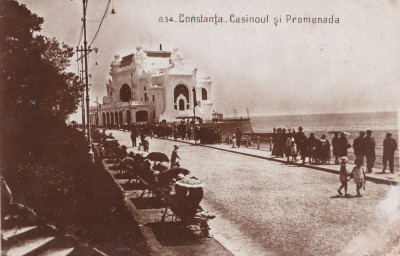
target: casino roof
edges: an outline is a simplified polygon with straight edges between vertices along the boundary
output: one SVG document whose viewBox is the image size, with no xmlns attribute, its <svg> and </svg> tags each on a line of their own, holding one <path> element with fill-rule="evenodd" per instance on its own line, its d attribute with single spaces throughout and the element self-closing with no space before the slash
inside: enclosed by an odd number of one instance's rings
<svg viewBox="0 0 400 256">
<path fill-rule="evenodd" d="M 156 50 L 144 50 L 144 51 L 148 57 L 155 57 L 168 58 L 171 56 L 171 52 L 170 51 Z M 123 57 L 122 58 L 120 64 L 120 68 L 128 66 L 132 64 L 134 60 L 134 54 L 130 54 Z"/>
</svg>

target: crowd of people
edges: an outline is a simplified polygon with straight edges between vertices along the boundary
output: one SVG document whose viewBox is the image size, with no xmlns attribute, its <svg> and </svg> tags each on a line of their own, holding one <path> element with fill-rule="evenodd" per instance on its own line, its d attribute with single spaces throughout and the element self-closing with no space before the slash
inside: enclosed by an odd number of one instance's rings
<svg viewBox="0 0 400 256">
<path fill-rule="evenodd" d="M 329 162 L 331 153 L 335 159 L 335 164 L 340 164 L 339 158 L 348 157 L 348 149 L 353 148 L 356 161 L 362 164 L 366 162 L 367 173 L 371 173 L 376 160 L 375 148 L 376 146 L 375 140 L 372 135 L 372 130 L 360 131 L 358 138 L 354 139 L 352 146 L 349 142 L 345 132 L 333 132 L 334 135 L 330 143 L 324 134 L 318 140 L 312 132 L 308 137 L 303 131 L 303 127 L 299 127 L 298 132 L 294 132 L 294 129 L 287 131 L 284 129 L 279 128 L 275 130 L 275 135 L 273 139 L 273 143 L 272 155 L 279 157 L 287 156 L 287 160 L 297 161 L 298 155 L 304 164 L 308 156 L 309 162 L 321 163 L 325 163 Z M 383 142 L 383 167 L 382 172 L 385 173 L 388 162 L 389 164 L 389 169 L 392 174 L 394 171 L 394 153 L 397 148 L 397 142 L 392 138 L 392 134 L 388 132 Z M 332 153 L 331 151 L 332 144 Z"/>
<path fill-rule="evenodd" d="M 276 133 L 273 140 L 274 145 L 272 151 L 272 155 L 279 157 L 287 156 L 287 161 L 297 161 L 297 157 L 299 155 L 304 164 L 307 156 L 309 158 L 309 162 L 321 163 L 328 163 L 330 159 L 330 146 L 331 144 L 324 134 L 318 139 L 316 138 L 314 133 L 310 133 L 309 137 L 303 132 L 303 128 L 299 126 L 297 134 L 294 129 L 287 132 L 285 128 L 281 129 L 281 128 L 276 129 Z M 341 136 L 340 146 L 335 140 L 335 153 L 338 157 L 347 155 L 347 139 L 342 131 Z M 336 163 L 338 163 L 338 158 L 336 158 Z"/>
<path fill-rule="evenodd" d="M 222 144 L 222 134 L 221 129 L 213 125 L 206 125 L 196 126 L 190 121 L 181 120 L 179 123 L 175 122 L 169 123 L 160 122 L 132 124 L 130 127 L 124 126 L 123 130 L 131 131 L 132 146 L 136 147 L 141 144 L 143 147 L 145 144 L 145 138 L 150 136 L 152 139 L 155 135 L 160 138 L 172 138 L 175 140 L 179 139 L 186 140 L 194 140 L 198 141 L 202 144 Z M 138 138 L 140 139 L 140 144 L 136 143 Z"/>
<path fill-rule="evenodd" d="M 346 132 L 337 131 L 333 133 L 333 137 L 330 142 L 327 138 L 325 134 L 318 138 L 311 132 L 308 137 L 303 131 L 303 127 L 299 127 L 297 132 L 292 128 L 274 128 L 272 155 L 276 157 L 286 157 L 288 162 L 290 161 L 297 162 L 299 157 L 303 164 L 307 161 L 317 163 L 329 163 L 332 154 L 336 165 L 341 157 L 348 156 L 348 150 L 353 147 L 355 158 L 366 162 L 367 172 L 371 173 L 376 160 L 375 149 L 375 141 L 370 130 L 360 132 L 359 136 L 354 141 L 352 146 L 346 136 Z M 145 138 L 156 136 L 160 138 L 169 138 L 187 140 L 195 140 L 200 142 L 200 144 L 221 144 L 223 140 L 223 136 L 221 130 L 218 126 L 210 125 L 193 125 L 193 122 L 189 120 L 182 120 L 178 123 L 167 124 L 163 122 L 155 123 L 133 124 L 129 128 L 131 134 L 132 146 L 145 151 L 149 153 L 149 141 Z M 397 142 L 392 138 L 392 134 L 387 133 L 383 143 L 383 167 L 382 172 L 385 172 L 388 164 L 390 172 L 394 172 L 394 153 L 397 148 Z M 227 134 L 225 140 L 232 145 L 233 148 L 240 148 L 243 137 L 243 133 L 239 128 L 235 128 L 232 134 Z"/>
<path fill-rule="evenodd" d="M 365 173 L 371 173 L 376 160 L 375 147 L 376 149 L 376 143 L 371 130 L 361 131 L 358 136 L 351 145 L 346 136 L 346 132 L 333 132 L 333 137 L 330 142 L 323 134 L 318 140 L 313 132 L 307 136 L 304 132 L 301 126 L 296 133 L 294 129 L 276 129 L 273 139 L 273 145 L 272 154 L 277 157 L 287 157 L 287 161 L 297 161 L 299 156 L 303 164 L 305 164 L 307 157 L 309 162 L 319 163 L 322 162 L 329 162 L 332 153 L 335 160 L 335 164 L 340 164 L 340 178 L 341 185 L 338 190 L 339 195 L 343 195 L 342 189 L 344 189 L 345 196 L 348 196 L 347 189 L 347 184 L 350 179 L 354 179 L 357 195 L 361 196 L 360 189 L 365 187 L 366 178 Z M 133 148 L 138 146 L 136 141 L 139 136 L 140 141 L 138 149 L 139 151 L 143 145 L 143 151 L 149 152 L 149 143 L 145 136 L 167 137 L 176 139 L 180 138 L 183 140 L 196 139 L 205 144 L 220 144 L 222 140 L 221 130 L 217 127 L 209 126 L 196 127 L 182 120 L 179 124 L 173 124 L 169 126 L 163 123 L 155 124 L 136 124 L 131 126 L 131 138 Z M 394 174 L 394 154 L 397 148 L 397 144 L 396 140 L 392 138 L 392 134 L 387 131 L 383 144 L 383 155 L 382 159 L 383 163 L 382 173 L 385 173 L 388 164 L 389 166 L 389 171 Z M 131 165 L 140 161 L 127 153 L 125 146 L 110 144 L 105 143 L 105 153 L 109 154 L 112 150 L 118 159 L 126 159 L 133 158 Z M 232 134 L 226 136 L 229 143 L 232 143 L 233 148 L 240 147 L 243 134 L 240 128 L 236 128 Z M 178 145 L 175 145 L 171 155 L 169 168 L 179 167 Z M 351 172 L 348 171 L 346 165 L 348 162 L 348 149 L 353 148 L 355 158 L 354 162 L 355 166 Z M 160 167 L 164 170 L 168 168 L 167 166 L 151 166 L 142 163 L 141 166 L 146 169 L 152 169 L 156 170 Z M 107 138 L 112 138 L 111 134 L 104 137 L 104 143 Z M 121 161 L 121 164 L 125 164 L 129 165 L 128 161 Z M 366 161 L 366 167 L 363 166 Z"/>
</svg>

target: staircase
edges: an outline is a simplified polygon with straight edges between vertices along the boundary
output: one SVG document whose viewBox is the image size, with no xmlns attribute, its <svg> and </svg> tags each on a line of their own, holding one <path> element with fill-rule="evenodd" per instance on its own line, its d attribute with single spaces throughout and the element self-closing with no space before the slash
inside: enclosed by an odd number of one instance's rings
<svg viewBox="0 0 400 256">
<path fill-rule="evenodd" d="M 76 256 L 84 255 L 91 256 L 104 256 L 105 254 L 93 248 L 89 248 L 80 244 L 75 238 L 61 234 L 57 230 L 51 226 L 41 222 L 33 211 L 19 204 L 10 204 L 1 222 L 1 248 L 2 256 L 20 256 L 24 255 L 29 256 L 48 256 Z"/>
</svg>

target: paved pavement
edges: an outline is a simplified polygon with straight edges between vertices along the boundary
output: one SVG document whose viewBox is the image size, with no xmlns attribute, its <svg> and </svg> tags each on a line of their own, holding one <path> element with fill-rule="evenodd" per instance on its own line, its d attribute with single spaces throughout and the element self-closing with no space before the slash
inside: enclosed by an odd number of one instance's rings
<svg viewBox="0 0 400 256">
<path fill-rule="evenodd" d="M 282 157 L 278 158 L 271 155 L 271 151 L 263 149 L 264 150 L 260 150 L 253 147 L 249 148 L 250 147 L 243 146 L 239 148 L 234 148 L 230 145 L 226 144 L 203 145 L 202 146 L 221 150 L 245 155 L 255 157 L 271 160 L 283 163 L 287 163 L 287 159 Z M 374 182 L 388 184 L 396 185 L 400 184 L 400 172 L 395 170 L 395 173 L 390 173 L 388 169 L 384 174 L 381 169 L 373 168 L 373 173 L 367 173 L 367 179 Z M 339 166 L 332 163 L 328 164 L 314 164 L 308 163 L 308 158 L 306 158 L 306 162 L 303 166 L 300 159 L 296 162 L 290 162 L 290 164 L 305 167 L 316 169 L 322 171 L 334 173 L 339 174 Z M 177 141 L 190 144 L 196 144 L 194 140 L 177 140 Z M 349 162 L 348 169 L 350 172 L 355 165 Z"/>
<path fill-rule="evenodd" d="M 217 218 L 210 221 L 215 237 L 236 255 L 380 255 L 390 250 L 391 245 L 398 242 L 400 235 L 400 195 L 399 186 L 390 186 L 367 181 L 366 190 L 362 190 L 363 197 L 338 197 L 336 190 L 339 186 L 339 177 L 335 173 L 340 167 L 336 165 L 324 166 L 299 166 L 295 164 L 287 164 L 280 159 L 272 159 L 267 152 L 244 148 L 232 149 L 227 145 L 212 146 L 215 148 L 194 146 L 190 144 L 159 139 L 150 139 L 150 151 L 158 151 L 171 154 L 173 144 L 180 145 L 181 166 L 190 169 L 192 173 L 206 183 L 204 200 L 201 205 L 217 214 Z M 112 130 L 113 136 L 123 144 L 130 146 L 129 133 Z M 393 182 L 398 181 L 398 173 L 391 175 L 376 174 L 376 181 Z M 349 184 L 349 193 L 355 195 L 355 185 L 352 180 Z"/>
</svg>

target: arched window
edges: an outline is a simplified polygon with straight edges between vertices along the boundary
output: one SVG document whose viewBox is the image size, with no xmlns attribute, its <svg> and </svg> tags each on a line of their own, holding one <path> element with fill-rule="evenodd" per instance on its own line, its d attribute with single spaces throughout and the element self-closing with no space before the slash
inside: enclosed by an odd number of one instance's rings
<svg viewBox="0 0 400 256">
<path fill-rule="evenodd" d="M 207 90 L 204 88 L 202 88 L 202 100 L 207 100 Z"/>
<path fill-rule="evenodd" d="M 185 102 L 189 105 L 189 88 L 182 84 L 180 84 L 176 86 L 174 90 L 174 108 L 177 110 L 185 110 L 185 106 L 184 108 Z M 182 108 L 182 103 L 183 105 L 183 107 Z M 182 102 L 183 99 L 183 103 Z"/>
<path fill-rule="evenodd" d="M 180 111 L 185 110 L 185 103 L 183 99 L 180 99 L 179 102 L 179 109 Z"/>
<path fill-rule="evenodd" d="M 174 103 L 177 103 L 177 99 L 181 94 L 185 97 L 187 102 L 189 102 L 189 91 L 187 87 L 184 85 L 180 84 L 176 86 L 174 90 Z"/>
<path fill-rule="evenodd" d="M 121 86 L 120 93 L 120 100 L 123 102 L 129 102 L 131 99 L 131 90 L 129 85 L 128 84 L 124 84 Z"/>
</svg>

